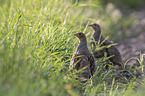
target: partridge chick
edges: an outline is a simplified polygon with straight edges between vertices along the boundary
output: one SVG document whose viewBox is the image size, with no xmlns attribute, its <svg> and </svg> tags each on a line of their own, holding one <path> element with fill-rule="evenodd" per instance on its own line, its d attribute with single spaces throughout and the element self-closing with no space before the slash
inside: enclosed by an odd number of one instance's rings
<svg viewBox="0 0 145 96">
<path fill-rule="evenodd" d="M 85 67 L 87 67 L 83 70 L 84 71 L 78 74 L 79 77 L 83 77 L 87 79 L 91 77 L 91 75 L 92 77 L 96 69 L 96 65 L 95 60 L 93 56 L 90 52 L 87 46 L 87 42 L 85 34 L 81 32 L 75 34 L 74 35 L 78 37 L 79 41 L 79 43 L 73 56 L 73 58 L 71 62 L 70 61 L 70 66 L 76 68 L 74 69 L 79 70 Z"/>
<path fill-rule="evenodd" d="M 123 66 L 122 63 L 123 65 L 122 59 L 120 53 L 116 47 L 114 46 L 112 46 L 108 48 L 106 48 L 100 51 L 95 51 L 96 45 L 97 42 L 98 44 L 99 39 L 101 43 L 102 41 L 102 45 L 100 46 L 104 46 L 108 45 L 113 44 L 113 42 L 108 40 L 105 40 L 103 36 L 101 36 L 101 29 L 99 25 L 95 23 L 93 23 L 88 26 L 91 26 L 93 28 L 93 32 L 91 38 L 93 41 L 94 38 L 95 42 L 92 41 L 91 43 L 91 47 L 93 43 L 94 48 L 93 46 L 94 53 L 93 51 L 93 53 L 95 57 L 95 58 L 99 58 L 104 56 L 104 52 L 106 52 L 108 57 L 110 56 L 114 56 L 110 58 L 109 57 L 109 61 L 111 61 L 112 62 L 114 66 L 116 66 L 120 68 L 124 67 Z"/>
</svg>

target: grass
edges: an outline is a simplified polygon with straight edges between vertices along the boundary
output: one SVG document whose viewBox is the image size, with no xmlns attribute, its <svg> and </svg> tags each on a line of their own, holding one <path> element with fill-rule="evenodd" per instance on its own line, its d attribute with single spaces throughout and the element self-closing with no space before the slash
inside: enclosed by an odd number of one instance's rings
<svg viewBox="0 0 145 96">
<path fill-rule="evenodd" d="M 137 94 L 134 88 L 137 85 L 141 85 L 138 80 L 139 79 L 134 78 L 129 82 L 122 83 L 116 82 L 114 78 L 115 74 L 110 69 L 108 72 L 103 69 L 102 63 L 106 63 L 101 59 L 97 60 L 98 69 L 94 77 L 89 80 L 86 84 L 82 84 L 80 81 L 75 79 L 75 73 L 69 72 L 69 64 L 76 47 L 78 43 L 78 39 L 71 35 L 77 32 L 81 31 L 86 32 L 88 39 L 91 33 L 89 33 L 90 29 L 86 27 L 90 22 L 95 21 L 101 20 L 101 22 L 106 21 L 105 24 L 110 31 L 109 26 L 114 26 L 111 23 L 112 19 L 106 14 L 101 3 L 97 0 L 96 1 L 90 0 L 82 2 L 73 1 L 69 0 L 29 0 L 0 0 L 0 14 L 1 12 L 0 19 L 1 23 L 0 24 L 0 90 L 1 96 L 58 96 L 74 96 L 87 95 L 94 96 L 95 94 L 100 95 L 111 95 L 109 96 L 118 95 L 128 95 L 133 93 Z M 143 69 L 143 61 L 141 58 L 141 64 Z M 109 33 L 103 33 L 107 35 Z M 115 31 L 112 33 L 115 34 Z M 115 24 L 115 20 L 113 24 Z"/>
</svg>

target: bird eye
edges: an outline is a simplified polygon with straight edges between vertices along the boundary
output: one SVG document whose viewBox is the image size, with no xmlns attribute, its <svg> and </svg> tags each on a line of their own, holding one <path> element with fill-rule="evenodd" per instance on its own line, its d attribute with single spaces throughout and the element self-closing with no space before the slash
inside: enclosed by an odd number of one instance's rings
<svg viewBox="0 0 145 96">
<path fill-rule="evenodd" d="M 78 34 L 81 35 L 81 33 Z"/>
</svg>

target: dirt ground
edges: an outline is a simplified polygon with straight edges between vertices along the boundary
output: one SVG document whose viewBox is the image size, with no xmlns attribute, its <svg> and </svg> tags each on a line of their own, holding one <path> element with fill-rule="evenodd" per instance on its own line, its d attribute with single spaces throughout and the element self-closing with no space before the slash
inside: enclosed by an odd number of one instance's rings
<svg viewBox="0 0 145 96">
<path fill-rule="evenodd" d="M 124 62 L 125 63 L 128 59 L 133 58 L 139 58 L 140 56 L 140 54 L 144 54 L 145 55 L 145 8 L 144 6 L 143 8 L 141 8 L 137 10 L 133 10 L 127 13 L 129 14 L 126 15 L 131 15 L 135 17 L 136 19 L 134 23 L 133 23 L 129 29 L 131 33 L 130 36 L 130 37 L 120 41 L 121 42 L 118 42 L 119 45 L 117 46 L 122 56 L 122 58 Z M 130 65 L 131 63 L 131 65 L 137 63 L 137 60 L 133 59 L 128 63 L 126 64 Z M 145 59 L 145 57 L 144 55 L 144 59 Z M 144 64 L 145 64 L 145 62 L 144 60 Z"/>
</svg>

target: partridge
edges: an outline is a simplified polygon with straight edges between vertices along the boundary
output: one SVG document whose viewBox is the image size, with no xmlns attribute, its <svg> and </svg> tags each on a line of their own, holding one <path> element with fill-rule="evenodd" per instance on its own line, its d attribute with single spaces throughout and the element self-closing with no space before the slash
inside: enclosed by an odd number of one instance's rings
<svg viewBox="0 0 145 96">
<path fill-rule="evenodd" d="M 121 56 L 119 50 L 114 46 L 110 46 L 112 47 L 106 48 L 104 49 L 99 51 L 95 51 L 96 46 L 96 43 L 100 42 L 99 41 L 99 39 L 102 44 L 101 46 L 105 46 L 108 45 L 113 44 L 113 42 L 108 40 L 105 40 L 103 36 L 101 36 L 101 29 L 99 25 L 95 23 L 91 23 L 93 24 L 88 25 L 92 27 L 94 31 L 93 32 L 91 38 L 93 41 L 94 38 L 95 42 L 92 41 L 91 44 L 92 47 L 92 45 L 95 47 L 92 48 L 93 52 L 95 58 L 99 58 L 104 56 L 104 52 L 106 52 L 108 57 L 112 56 L 113 57 L 109 58 L 109 62 L 110 60 L 112 62 L 114 66 L 116 66 L 120 68 L 124 67 L 123 66 L 122 64 L 123 64 Z"/>
<path fill-rule="evenodd" d="M 78 75 L 79 77 L 83 77 L 87 79 L 93 76 L 94 73 L 96 69 L 96 64 L 95 60 L 93 56 L 89 50 L 87 46 L 87 42 L 85 34 L 81 32 L 75 34 L 74 35 L 78 37 L 79 41 L 79 43 L 73 56 L 73 58 L 71 62 L 70 61 L 70 66 L 76 69 L 76 70 L 80 70 L 80 69 L 84 68 L 83 72 L 79 73 Z"/>
</svg>

